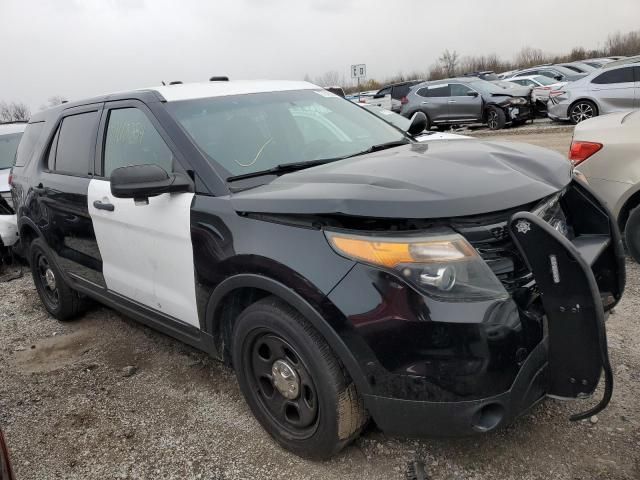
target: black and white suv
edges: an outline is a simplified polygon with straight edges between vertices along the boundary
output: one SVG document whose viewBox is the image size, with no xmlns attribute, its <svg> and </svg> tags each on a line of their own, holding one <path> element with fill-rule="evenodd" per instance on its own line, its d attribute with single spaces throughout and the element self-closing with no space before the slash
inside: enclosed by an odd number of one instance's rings
<svg viewBox="0 0 640 480">
<path fill-rule="evenodd" d="M 5 258 L 10 256 L 9 248 L 13 246 L 18 240 L 18 234 L 11 193 L 10 178 L 10 171 L 14 164 L 17 149 L 21 138 L 26 127 L 26 122 L 0 123 L 0 267 Z"/>
<path fill-rule="evenodd" d="M 468 139 L 421 143 L 364 109 L 307 82 L 233 82 L 162 86 L 70 103 L 34 115 L 27 127 L 13 172 L 13 193 L 21 238 L 42 303 L 53 316 L 64 321 L 79 315 L 87 299 L 95 299 L 233 365 L 242 391 L 254 415 L 281 445 L 305 457 L 326 458 L 354 439 L 370 417 L 388 433 L 455 435 L 489 431 L 508 423 L 548 395 L 567 398 L 589 397 L 605 370 L 605 398 L 579 419 L 605 408 L 612 388 L 604 322 L 605 313 L 619 301 L 625 285 L 623 254 L 614 219 L 587 187 L 573 177 L 571 164 L 562 156 L 538 147 Z M 424 130 L 424 115 L 414 116 L 415 132 Z"/>
</svg>

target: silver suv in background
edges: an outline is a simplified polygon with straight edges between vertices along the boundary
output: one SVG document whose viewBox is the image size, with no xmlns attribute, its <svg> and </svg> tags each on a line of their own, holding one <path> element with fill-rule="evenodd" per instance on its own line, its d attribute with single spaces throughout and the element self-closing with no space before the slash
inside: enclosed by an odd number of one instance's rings
<svg viewBox="0 0 640 480">
<path fill-rule="evenodd" d="M 441 126 L 474 123 L 484 123 L 494 130 L 503 128 L 508 124 L 515 125 L 524 123 L 531 117 L 530 89 L 514 89 L 506 90 L 490 82 L 473 77 L 465 77 L 426 82 L 414 86 L 403 101 L 401 114 L 410 119 L 418 110 L 426 114 L 428 122 L 427 129 L 434 125 Z"/>
<path fill-rule="evenodd" d="M 575 124 L 599 115 L 628 110 L 640 107 L 640 65 L 625 65 L 596 71 L 583 78 L 565 85 L 562 89 L 551 93 L 547 108 L 549 117 L 554 120 L 569 120 Z"/>
</svg>

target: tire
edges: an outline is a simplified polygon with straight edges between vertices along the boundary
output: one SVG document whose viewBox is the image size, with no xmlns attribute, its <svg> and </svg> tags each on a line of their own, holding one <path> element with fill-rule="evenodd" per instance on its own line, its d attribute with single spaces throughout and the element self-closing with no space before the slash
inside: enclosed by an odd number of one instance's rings
<svg viewBox="0 0 640 480">
<path fill-rule="evenodd" d="M 426 111 L 422 110 L 418 110 L 425 114 L 427 122 L 426 123 L 425 131 L 430 131 L 431 127 L 432 127 L 432 123 L 429 116 Z"/>
<path fill-rule="evenodd" d="M 504 128 L 506 124 L 506 115 L 503 109 L 493 106 L 489 106 L 487 110 L 487 115 L 486 115 L 488 127 L 492 130 L 499 130 Z"/>
<path fill-rule="evenodd" d="M 640 207 L 637 207 L 631 211 L 625 227 L 625 241 L 629 254 L 633 257 L 636 262 L 640 263 Z"/>
<path fill-rule="evenodd" d="M 269 434 L 284 448 L 302 457 L 317 460 L 326 459 L 335 454 L 357 437 L 366 423 L 367 417 L 362 400 L 348 374 L 324 339 L 301 314 L 274 296 L 269 296 L 247 307 L 238 317 L 233 327 L 232 350 L 233 363 L 241 390 L 253 414 Z M 292 383 L 286 383 L 287 374 L 292 379 Z"/>
<path fill-rule="evenodd" d="M 31 243 L 28 257 L 31 268 L 33 280 L 40 298 L 47 311 L 58 320 L 65 321 L 75 318 L 83 309 L 83 302 L 78 293 L 71 289 L 63 278 L 60 271 L 51 258 L 45 243 L 42 239 L 38 238 Z"/>
<path fill-rule="evenodd" d="M 585 120 L 598 116 L 598 110 L 596 106 L 593 102 L 586 100 L 580 100 L 571 106 L 569 110 L 568 115 L 570 120 L 573 124 L 577 124 Z"/>
</svg>

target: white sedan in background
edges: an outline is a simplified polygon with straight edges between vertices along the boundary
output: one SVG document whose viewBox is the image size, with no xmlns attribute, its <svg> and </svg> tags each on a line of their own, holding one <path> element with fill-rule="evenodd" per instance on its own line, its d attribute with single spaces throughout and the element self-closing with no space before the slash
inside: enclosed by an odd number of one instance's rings
<svg viewBox="0 0 640 480">
<path fill-rule="evenodd" d="M 529 76 L 523 76 L 506 79 L 506 81 L 520 85 L 532 87 L 532 100 L 535 102 L 540 102 L 546 106 L 551 91 L 558 90 L 569 82 L 559 82 L 556 80 L 544 75 L 531 75 Z"/>
<path fill-rule="evenodd" d="M 614 214 L 624 235 L 629 253 L 640 263 L 640 110 L 608 114 L 583 121 L 576 126 L 570 150 L 569 157 L 577 167 L 577 170 L 585 176 L 590 186 L 604 201 Z"/>
</svg>

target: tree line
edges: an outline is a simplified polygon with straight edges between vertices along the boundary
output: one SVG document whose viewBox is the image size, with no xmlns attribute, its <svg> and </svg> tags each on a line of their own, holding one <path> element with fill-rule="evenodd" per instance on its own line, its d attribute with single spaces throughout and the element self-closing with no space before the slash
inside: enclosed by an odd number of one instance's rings
<svg viewBox="0 0 640 480">
<path fill-rule="evenodd" d="M 0 123 L 18 122 L 23 121 L 28 121 L 31 115 L 30 107 L 23 102 L 15 101 L 8 102 L 4 101 L 0 101 Z M 40 110 L 42 110 L 56 106 L 66 102 L 67 100 L 63 97 L 59 95 L 56 95 L 49 98 L 46 104 L 40 106 Z"/>
<path fill-rule="evenodd" d="M 561 55 L 551 54 L 537 48 L 526 46 L 516 53 L 512 60 L 506 60 L 495 54 L 468 56 L 462 56 L 456 51 L 445 50 L 436 61 L 424 71 L 417 70 L 406 74 L 402 73 L 381 80 L 369 79 L 360 83 L 360 91 L 376 90 L 387 84 L 419 79 L 430 80 L 436 80 L 453 77 L 470 72 L 483 71 L 493 71 L 497 73 L 526 68 L 547 63 L 561 63 L 577 61 L 582 59 L 615 56 L 631 56 L 640 54 L 640 30 L 624 33 L 617 32 L 608 36 L 601 49 L 586 49 L 582 47 L 575 47 L 569 53 Z M 314 79 L 314 83 L 324 86 L 342 85 L 346 93 L 357 92 L 358 86 L 347 85 L 344 76 L 340 76 L 337 72 L 330 72 Z M 304 80 L 311 80 L 308 74 Z"/>
</svg>

